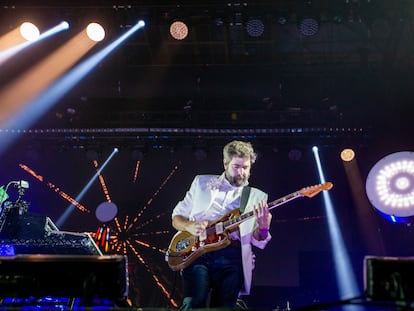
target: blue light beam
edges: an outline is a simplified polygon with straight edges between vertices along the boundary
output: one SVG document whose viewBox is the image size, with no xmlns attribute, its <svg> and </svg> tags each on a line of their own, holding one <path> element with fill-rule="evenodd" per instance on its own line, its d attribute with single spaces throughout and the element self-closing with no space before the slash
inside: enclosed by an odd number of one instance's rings
<svg viewBox="0 0 414 311">
<path fill-rule="evenodd" d="M 26 41 L 10 48 L 0 52 L 0 65 L 6 61 L 6 60 L 15 55 L 21 51 L 29 47 L 34 44 L 60 32 L 69 29 L 69 25 L 68 22 L 64 21 L 59 24 L 43 33 L 35 40 L 31 41 Z"/>
<path fill-rule="evenodd" d="M 349 299 L 357 297 L 359 291 L 348 253 L 347 253 L 338 222 L 334 211 L 332 202 L 329 194 L 327 191 L 323 191 L 323 197 L 325 204 L 325 209 L 326 211 L 331 242 L 336 276 L 341 299 Z M 312 149 L 317 166 L 319 177 L 320 175 L 320 183 L 326 183 L 317 147 L 313 147 Z"/>
<path fill-rule="evenodd" d="M 118 148 L 114 148 L 112 152 L 105 161 L 101 167 L 92 177 L 75 199 L 76 202 L 80 202 L 80 201 L 85 195 L 92 185 L 93 183 L 98 177 L 106 166 L 114 156 L 119 151 Z M 57 227 L 62 226 L 67 219 L 76 207 L 72 204 L 70 204 L 67 208 L 65 212 L 60 216 L 56 223 Z"/>
<path fill-rule="evenodd" d="M 89 73 L 105 58 L 135 32 L 145 25 L 144 21 L 139 21 L 137 24 L 120 37 L 107 46 L 107 47 L 93 55 L 79 64 L 52 85 L 31 102 L 29 106 L 30 112 L 27 111 L 18 118 L 19 120 L 14 119 L 13 123 L 8 127 L 10 128 L 17 127 L 13 125 L 22 125 L 26 128 L 29 126 L 41 115 L 57 101 L 60 99 L 82 79 Z"/>
<path fill-rule="evenodd" d="M 59 100 L 81 80 L 106 57 L 134 33 L 145 26 L 145 22 L 141 20 L 133 27 L 102 50 L 91 56 L 76 66 L 39 95 L 28 104 L 26 109 L 25 109 L 9 121 L 4 128 L 21 128 L 26 129 L 28 128 L 55 103 Z M 0 154 L 5 151 L 13 140 L 13 136 L 8 136 L 7 138 L 3 139 L 0 148 Z"/>
</svg>

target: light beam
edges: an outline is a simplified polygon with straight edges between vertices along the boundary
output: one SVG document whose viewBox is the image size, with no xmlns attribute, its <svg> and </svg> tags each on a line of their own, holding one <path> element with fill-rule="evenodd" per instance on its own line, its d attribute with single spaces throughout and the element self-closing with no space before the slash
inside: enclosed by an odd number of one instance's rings
<svg viewBox="0 0 414 311">
<path fill-rule="evenodd" d="M 101 167 L 93 176 L 85 186 L 76 198 L 75 200 L 78 202 L 81 200 L 90 188 L 94 181 L 98 178 L 102 171 L 114 156 L 119 151 L 116 147 L 108 157 Z M 57 227 L 63 225 L 72 212 L 75 206 L 71 205 L 66 209 L 66 210 L 59 218 L 56 223 Z"/>
<path fill-rule="evenodd" d="M 349 256 L 346 249 L 337 219 L 329 193 L 325 191 L 323 193 L 323 198 L 325 202 L 325 207 L 328 223 L 328 227 L 330 235 L 333 256 L 337 281 L 341 299 L 348 299 L 356 297 L 359 291 L 350 260 Z M 320 178 L 320 183 L 325 183 L 325 178 L 317 147 L 313 147 L 312 149 Z"/>
<path fill-rule="evenodd" d="M 62 31 L 69 29 L 69 24 L 65 20 L 59 24 L 43 33 L 35 40 L 29 41 L 23 41 L 3 48 L 1 46 L 2 44 L 0 40 L 0 65 L 8 59 L 34 44 Z"/>
<path fill-rule="evenodd" d="M 36 80 L 39 73 L 31 74 L 27 77 L 19 81 L 5 92 L 0 94 L 0 100 L 8 104 L 0 108 L 0 128 L 7 128 L 20 127 L 27 128 L 31 125 L 57 101 L 61 98 L 92 70 L 106 57 L 133 34 L 146 24 L 140 20 L 137 24 L 102 50 L 91 56 L 76 66 L 39 95 L 33 99 L 33 89 L 26 95 L 24 91 L 32 82 L 34 87 L 36 87 L 36 93 L 47 84 L 44 82 L 40 85 Z M 13 139 L 9 137 L 1 142 L 0 149 L 0 154 L 5 151 Z M 88 45 L 93 46 L 95 43 L 87 38 Z M 25 109 L 22 109 L 21 104 L 31 100 L 29 104 L 25 104 Z M 45 75 L 49 76 L 47 70 L 43 70 Z M 21 111 L 18 115 L 13 115 L 16 111 Z M 52 82 L 51 76 L 46 82 Z M 52 60 L 47 61 L 53 66 Z M 61 67 L 58 61 L 55 65 Z M 56 71 L 53 76 L 57 78 Z M 74 61 L 73 57 L 69 58 Z M 83 34 L 84 38 L 87 35 Z"/>
</svg>

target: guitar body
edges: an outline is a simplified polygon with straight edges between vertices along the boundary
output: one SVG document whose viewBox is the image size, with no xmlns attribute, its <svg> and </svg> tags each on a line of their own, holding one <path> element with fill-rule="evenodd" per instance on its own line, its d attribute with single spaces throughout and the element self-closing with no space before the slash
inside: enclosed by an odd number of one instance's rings
<svg viewBox="0 0 414 311">
<path fill-rule="evenodd" d="M 221 230 L 223 221 L 230 219 L 239 215 L 239 210 L 236 209 L 210 225 L 207 227 L 205 236 L 194 236 L 188 232 L 184 231 L 179 231 L 173 236 L 166 254 L 166 260 L 170 268 L 174 271 L 180 270 L 187 267 L 199 257 L 205 253 L 222 249 L 230 245 L 229 232 L 231 228 Z"/>
<path fill-rule="evenodd" d="M 174 271 L 180 270 L 185 268 L 193 262 L 199 257 L 204 254 L 208 252 L 217 250 L 222 249 L 226 247 L 230 244 L 227 234 L 222 234 L 216 242 L 203 244 L 199 241 L 198 237 L 194 236 L 187 232 L 179 231 L 174 236 L 169 247 L 167 254 L 167 261 L 170 268 Z"/>
</svg>

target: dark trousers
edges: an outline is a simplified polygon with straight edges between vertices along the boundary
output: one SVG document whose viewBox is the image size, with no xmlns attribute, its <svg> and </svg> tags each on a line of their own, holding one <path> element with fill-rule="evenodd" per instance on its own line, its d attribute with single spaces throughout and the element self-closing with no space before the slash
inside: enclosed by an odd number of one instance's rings
<svg viewBox="0 0 414 311">
<path fill-rule="evenodd" d="M 212 308 L 225 307 L 234 307 L 237 301 L 239 292 L 243 284 L 243 272 L 240 246 L 229 246 L 221 250 L 213 251 L 205 254 L 196 260 L 188 267 L 181 271 L 183 286 L 184 300 L 181 309 L 186 310 L 196 308 L 203 308 L 208 307 Z"/>
</svg>

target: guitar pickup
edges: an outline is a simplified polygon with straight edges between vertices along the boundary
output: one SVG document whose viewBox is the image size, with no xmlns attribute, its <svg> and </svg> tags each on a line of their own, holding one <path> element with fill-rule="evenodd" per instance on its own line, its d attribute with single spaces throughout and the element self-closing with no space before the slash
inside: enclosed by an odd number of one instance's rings
<svg viewBox="0 0 414 311">
<path fill-rule="evenodd" d="M 224 231 L 224 227 L 222 222 L 220 222 L 216 224 L 215 227 L 216 234 L 222 234 Z"/>
</svg>

